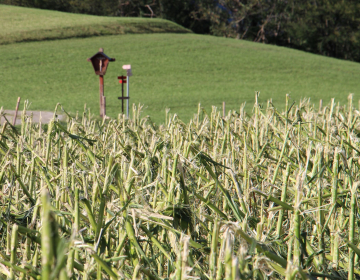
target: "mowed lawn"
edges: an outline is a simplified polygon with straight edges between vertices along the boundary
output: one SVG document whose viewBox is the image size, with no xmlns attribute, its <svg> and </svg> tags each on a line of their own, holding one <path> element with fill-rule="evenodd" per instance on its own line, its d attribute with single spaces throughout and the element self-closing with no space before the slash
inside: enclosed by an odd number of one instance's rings
<svg viewBox="0 0 360 280">
<path fill-rule="evenodd" d="M 0 45 L 19 42 L 38 41 L 53 39 L 59 39 L 79 37 L 87 37 L 109 35 L 145 33 L 190 33 L 191 31 L 179 25 L 167 20 L 160 19 L 112 17 L 85 15 L 38 9 L 4 5 L 0 5 Z"/>
<path fill-rule="evenodd" d="M 105 79 L 105 94 L 107 98 L 107 116 L 116 117 L 121 111 L 121 103 L 117 98 L 121 93 L 121 87 L 116 77 L 126 72 L 122 68 L 122 64 L 132 64 L 134 76 L 130 80 L 131 103 L 144 105 L 143 116 L 149 115 L 158 123 L 163 122 L 166 107 L 185 121 L 189 120 L 197 110 L 199 102 L 209 112 L 212 106 L 222 107 L 222 102 L 226 102 L 226 109 L 239 110 L 240 105 L 245 102 L 249 104 L 246 108 L 250 110 L 254 100 L 254 91 L 260 91 L 260 101 L 266 106 L 267 99 L 272 99 L 275 106 L 284 109 L 285 95 L 290 93 L 291 101 L 299 102 L 300 98 L 310 98 L 315 104 L 322 98 L 326 105 L 332 97 L 342 104 L 346 104 L 349 93 L 354 93 L 355 102 L 359 101 L 360 84 L 357 77 L 360 72 L 360 64 L 319 56 L 285 48 L 238 40 L 191 34 L 139 34 L 108 36 L 10 44 L 0 46 L 0 105 L 7 109 L 14 109 L 18 97 L 31 101 L 31 110 L 53 110 L 59 101 L 70 113 L 82 112 L 85 102 L 95 115 L 99 112 L 98 76 L 94 74 L 91 64 L 85 60 L 96 53 L 101 46 L 107 55 L 117 60 L 110 63 Z"/>
</svg>

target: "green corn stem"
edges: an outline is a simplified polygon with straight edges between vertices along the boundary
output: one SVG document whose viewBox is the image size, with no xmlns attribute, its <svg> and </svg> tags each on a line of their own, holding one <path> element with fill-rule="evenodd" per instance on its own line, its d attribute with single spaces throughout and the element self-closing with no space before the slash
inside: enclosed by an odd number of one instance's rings
<svg viewBox="0 0 360 280">
<path fill-rule="evenodd" d="M 238 257 L 233 257 L 232 264 L 232 279 L 235 280 L 240 280 L 240 276 L 239 263 Z"/>
<path fill-rule="evenodd" d="M 232 244 L 230 236 L 229 235 L 226 237 L 225 248 L 225 254 L 224 258 L 225 268 L 225 279 L 227 280 L 231 280 L 233 279 L 232 270 Z"/>
<path fill-rule="evenodd" d="M 127 193 L 129 194 L 132 186 L 132 183 L 133 169 L 135 157 L 134 151 L 132 149 L 131 152 L 131 159 L 128 170 L 128 174 L 125 187 Z"/>
<path fill-rule="evenodd" d="M 59 280 L 65 280 L 69 279 L 69 276 L 68 278 L 67 273 L 65 269 L 62 269 L 59 274 Z"/>
<path fill-rule="evenodd" d="M 353 244 L 355 240 L 355 223 L 356 219 L 357 205 L 356 200 L 357 190 L 360 184 L 360 182 L 355 182 L 357 183 L 354 183 L 351 189 L 351 193 L 350 212 L 349 233 L 349 244 Z M 355 254 L 354 250 L 350 247 L 349 248 L 349 257 L 348 280 L 353 280 L 354 278 L 354 268 Z"/>
<path fill-rule="evenodd" d="M 286 143 L 287 143 L 290 131 L 289 129 L 286 134 L 282 149 L 279 157 L 278 162 L 275 169 L 274 174 L 272 179 L 271 184 L 275 184 L 275 183 L 280 166 L 282 162 L 282 159 L 284 155 L 287 146 Z"/>
<path fill-rule="evenodd" d="M 241 207 L 244 213 L 247 214 L 248 210 L 247 210 L 245 202 L 243 198 L 243 194 L 235 175 L 233 171 L 231 171 L 231 177 L 236 188 L 236 190 Z"/>
<path fill-rule="evenodd" d="M 324 225 L 324 210 L 322 209 L 323 203 L 323 198 L 322 191 L 323 193 L 322 182 L 322 171 L 323 169 L 321 168 L 322 164 L 323 155 L 321 151 L 319 158 L 319 163 L 318 167 L 319 175 L 319 179 L 317 183 L 317 188 L 318 198 L 317 205 L 319 209 L 318 214 L 317 212 L 318 220 L 318 247 L 319 251 L 322 251 L 323 253 L 319 255 L 319 267 L 323 267 L 324 266 L 325 254 L 325 244 L 324 235 L 322 230 Z"/>
<path fill-rule="evenodd" d="M 133 274 L 132 280 L 137 280 L 139 276 L 141 265 L 139 264 L 138 263 L 135 267 Z"/>
<path fill-rule="evenodd" d="M 27 188 L 22 181 L 19 174 L 17 174 L 13 165 L 11 164 L 9 165 L 11 170 L 15 176 L 16 180 L 18 181 L 19 185 L 24 193 L 28 198 L 33 206 L 34 204 L 35 206 L 35 201 L 32 197 Z"/>
<path fill-rule="evenodd" d="M 259 151 L 260 144 L 259 139 L 259 107 L 258 98 L 260 93 L 258 92 L 256 92 L 255 95 L 255 103 L 254 107 L 255 111 L 254 114 L 254 118 L 255 136 L 255 150 L 258 155 Z"/>
<path fill-rule="evenodd" d="M 213 225 L 213 232 L 211 238 L 211 250 L 209 260 L 209 270 L 210 275 L 209 279 L 212 280 L 214 280 L 216 276 L 217 264 L 216 262 L 217 258 L 217 251 L 219 234 L 220 224 L 216 218 Z"/>
<path fill-rule="evenodd" d="M 139 244 L 135 235 L 135 232 L 132 225 L 129 220 L 129 218 L 126 218 L 125 225 L 125 227 L 127 234 L 132 246 L 134 246 L 134 249 L 135 247 L 138 254 L 138 259 L 140 259 L 142 258 L 149 263 L 149 261 L 145 254 L 145 253 Z M 139 263 L 139 260 L 132 260 L 134 261 L 133 264 L 136 265 Z"/>
<path fill-rule="evenodd" d="M 338 188 L 338 173 L 339 163 L 340 151 L 336 148 L 334 155 L 333 168 L 333 173 L 332 184 L 331 195 L 332 193 L 331 200 L 332 204 L 334 205 L 336 204 Z"/>
<path fill-rule="evenodd" d="M 35 200 L 36 200 L 36 193 L 34 185 L 35 181 L 34 175 L 35 173 L 35 159 L 33 155 L 32 155 L 30 171 L 29 184 L 29 192 L 31 196 L 32 194 Z M 1 182 L 1 173 L 0 175 L 0 184 Z"/>
<path fill-rule="evenodd" d="M 109 275 L 111 279 L 118 279 L 118 277 L 112 269 L 107 265 L 105 261 L 100 258 L 97 254 L 91 254 L 91 257 L 95 259 L 95 260 L 104 271 Z"/>
<path fill-rule="evenodd" d="M 30 244 L 31 246 L 31 242 L 30 238 L 26 238 L 25 244 L 25 248 L 24 261 L 27 262 L 25 263 L 30 262 L 31 258 L 31 249 Z"/>
<path fill-rule="evenodd" d="M 68 187 L 68 157 L 67 144 L 63 145 L 63 179 L 62 179 L 63 181 L 62 188 L 65 189 Z M 62 199 L 62 203 L 65 203 L 65 192 L 63 191 Z"/>
<path fill-rule="evenodd" d="M 79 190 L 77 187 L 75 190 L 74 213 L 74 230 L 76 235 L 78 235 L 80 228 L 80 213 L 79 196 Z"/>
<path fill-rule="evenodd" d="M 87 214 L 91 227 L 94 232 L 95 233 L 97 229 L 97 223 L 95 221 L 93 213 L 91 207 L 90 203 L 87 199 L 83 198 L 81 201 L 84 205 L 85 206 L 85 210 Z"/>
<path fill-rule="evenodd" d="M 16 170 L 17 174 L 22 174 L 21 165 L 21 159 L 20 148 L 20 144 L 18 143 L 16 147 L 17 156 L 16 157 Z"/>
<path fill-rule="evenodd" d="M 119 228 L 119 234 L 121 233 L 120 237 L 119 235 L 119 240 L 118 245 L 116 249 L 115 256 L 119 256 L 121 252 L 121 251 L 124 247 L 126 241 L 127 235 L 126 231 L 120 230 Z M 120 225 L 119 226 L 120 228 Z"/>
<path fill-rule="evenodd" d="M 338 259 L 337 253 L 338 251 L 334 244 L 338 242 L 335 240 L 336 224 L 337 208 L 336 203 L 337 203 L 338 181 L 338 171 L 339 163 L 340 151 L 336 147 L 334 154 L 333 166 L 332 175 L 332 179 L 331 198 L 331 202 L 334 210 L 333 213 L 335 219 L 332 219 L 330 225 L 330 230 L 332 233 L 330 237 L 331 254 L 333 255 L 334 259 Z M 337 266 L 336 262 L 334 266 Z M 330 214 L 329 217 L 331 216 Z"/>
<path fill-rule="evenodd" d="M 146 234 L 152 242 L 166 257 L 170 262 L 172 262 L 172 258 L 171 257 L 161 244 L 151 233 L 145 226 L 140 226 L 140 227 Z"/>
<path fill-rule="evenodd" d="M 168 192 L 168 203 L 172 204 L 174 201 L 174 193 L 176 182 L 176 173 L 178 161 L 179 156 L 177 153 L 174 157 L 172 172 L 171 182 L 169 191 Z"/>
<path fill-rule="evenodd" d="M 333 245 L 332 257 L 333 255 L 333 263 L 332 267 L 334 270 L 338 270 L 339 254 L 340 239 L 340 235 L 338 227 L 336 227 L 336 230 L 334 234 L 333 242 L 332 247 Z"/>
<path fill-rule="evenodd" d="M 152 221 L 152 223 L 159 225 L 165 229 L 166 229 L 178 235 L 181 235 L 182 232 L 179 230 L 174 229 L 174 227 L 165 221 L 159 222 L 159 220 L 155 218 L 148 219 Z M 204 249 L 204 246 L 191 239 L 189 241 L 189 245 L 194 248 L 197 249 Z"/>
<path fill-rule="evenodd" d="M 75 249 L 71 249 L 68 254 L 67 258 L 66 271 L 67 277 L 71 278 L 73 276 L 74 272 L 75 255 Z"/>
<path fill-rule="evenodd" d="M 257 189 L 253 189 L 250 191 L 258 194 L 264 197 L 266 197 L 266 199 L 275 203 L 279 205 L 285 210 L 294 211 L 294 207 L 293 207 L 290 205 L 270 195 L 266 194 L 261 191 Z"/>
<path fill-rule="evenodd" d="M 208 200 L 207 200 L 195 192 L 194 195 L 205 204 L 210 208 L 222 218 L 225 220 L 227 220 L 228 219 L 226 215 L 212 203 Z"/>
<path fill-rule="evenodd" d="M 328 146 L 330 141 L 330 136 L 331 132 L 330 130 L 332 117 L 334 108 L 335 103 L 334 105 L 334 103 L 335 99 L 333 98 L 332 97 L 331 102 L 330 109 L 328 117 L 326 123 L 327 124 L 326 131 L 327 129 L 326 134 L 326 140 Z"/>
<path fill-rule="evenodd" d="M 217 262 L 218 266 L 217 264 L 216 279 L 217 280 L 223 280 L 224 278 L 223 273 L 224 275 L 224 266 L 222 256 L 219 255 L 221 254 L 219 254 Z M 222 239 L 222 243 L 221 246 L 224 247 L 225 247 L 226 241 L 226 239 Z"/>
<path fill-rule="evenodd" d="M 360 258 L 360 249 L 354 244 L 349 242 L 348 241 L 347 246 L 352 249 L 354 253 L 356 253 Z"/>
<path fill-rule="evenodd" d="M 290 165 L 288 162 L 283 178 L 282 190 L 281 197 L 281 202 L 285 203 L 287 195 L 288 180 L 290 175 Z M 280 237 L 281 236 L 282 228 L 284 217 L 284 207 L 282 206 L 281 210 L 280 208 L 278 219 L 276 232 L 278 237 Z"/>
<path fill-rule="evenodd" d="M 54 122 L 52 119 L 48 125 L 47 138 L 47 144 L 46 153 L 45 162 L 47 168 L 49 160 L 50 155 L 52 139 L 52 136 L 51 136 L 54 123 Z"/>
<path fill-rule="evenodd" d="M 117 168 L 118 168 L 117 164 L 114 164 L 114 157 L 111 155 L 110 155 L 106 172 L 104 185 L 103 190 L 103 195 L 107 195 L 108 189 L 111 182 L 113 178 Z"/>
<path fill-rule="evenodd" d="M 175 275 L 175 279 L 177 280 L 181 280 L 183 279 L 182 270 L 182 253 L 181 255 L 182 248 L 182 244 L 180 241 L 179 247 L 176 253 L 177 254 L 177 258 L 175 266 L 176 266 Z"/>
<path fill-rule="evenodd" d="M 153 201 L 152 205 L 153 209 L 156 209 L 156 207 L 158 196 L 159 186 L 159 182 L 157 181 L 156 180 L 155 187 Z"/>
<path fill-rule="evenodd" d="M 100 203 L 99 212 L 96 225 L 95 239 L 96 241 L 99 237 L 100 231 L 103 227 L 104 213 L 106 201 L 106 199 L 105 195 L 101 195 L 100 199 Z"/>
<path fill-rule="evenodd" d="M 255 158 L 255 163 L 258 163 L 264 154 L 269 145 L 269 143 L 265 143 L 262 147 L 260 152 L 261 153 L 257 154 L 256 160 Z"/>
<path fill-rule="evenodd" d="M 294 249 L 293 253 L 294 259 L 293 261 L 295 266 L 300 267 L 301 255 L 301 224 L 300 207 L 301 203 L 300 200 L 302 183 L 301 181 L 300 174 L 298 174 L 297 179 L 297 185 L 295 195 L 295 203 L 294 212 L 292 216 L 292 222 L 294 226 Z"/>
<path fill-rule="evenodd" d="M 46 169 L 39 165 L 40 168 L 39 169 L 41 173 L 43 176 L 43 178 L 47 184 L 49 189 L 52 192 L 50 193 L 55 193 L 55 190 L 53 185 L 50 180 L 48 175 L 49 171 L 49 169 Z"/>
<path fill-rule="evenodd" d="M 201 161 L 204 166 L 209 173 L 212 178 L 217 182 L 217 185 L 223 194 L 228 204 L 233 211 L 234 215 L 240 223 L 245 216 L 245 215 L 233 202 L 229 194 L 220 183 L 217 178 L 217 177 L 213 172 L 208 164 L 202 159 Z"/>
<path fill-rule="evenodd" d="M 286 260 L 272 252 L 271 251 L 268 247 L 258 242 L 247 234 L 240 228 L 237 228 L 235 233 L 241 237 L 250 244 L 255 244 L 257 251 L 258 249 L 260 253 L 261 252 L 266 256 L 273 261 L 277 263 L 283 267 L 286 268 L 287 264 L 287 260 Z"/>
<path fill-rule="evenodd" d="M 321 256 L 323 252 L 324 251 L 320 251 L 320 250 L 316 252 L 315 251 L 312 247 L 310 243 L 311 242 L 306 242 L 306 248 L 305 248 L 308 255 L 308 257 L 305 264 L 304 263 L 304 267 L 308 266 L 313 262 L 315 266 L 318 270 L 321 270 L 322 268 L 322 264 L 321 266 L 319 259 L 315 256 L 319 255 Z"/>
<path fill-rule="evenodd" d="M 12 265 L 16 265 L 17 261 L 17 256 L 18 238 L 18 226 L 19 225 L 15 224 L 12 226 L 11 245 L 11 252 L 10 261 Z M 10 272 L 10 279 L 15 279 L 15 276 L 14 269 L 11 269 Z"/>
<path fill-rule="evenodd" d="M 6 234 L 6 255 L 10 255 L 11 249 L 11 238 L 10 223 L 7 223 Z"/>
<path fill-rule="evenodd" d="M 66 134 L 78 144 L 93 164 L 97 165 L 96 158 L 96 157 L 92 151 L 83 144 L 80 140 L 84 140 L 89 142 L 93 142 L 94 140 L 89 139 L 78 136 L 70 133 L 58 122 L 56 122 L 56 124 L 57 128 L 58 128 Z"/>
<path fill-rule="evenodd" d="M 338 268 L 339 267 L 343 269 L 347 269 L 348 264 L 347 263 L 339 262 L 338 264 Z M 333 256 L 329 254 L 327 254 L 326 253 L 325 258 L 328 260 L 332 262 L 333 258 Z M 359 277 L 360 275 L 360 270 L 355 268 L 354 271 L 354 273 L 358 275 Z"/>
<path fill-rule="evenodd" d="M 2 183 L 5 173 L 6 170 L 10 164 L 10 162 L 9 162 L 5 164 L 4 164 L 1 170 L 0 175 L 0 184 Z M 0 190 L 1 192 L 1 187 Z"/>
<path fill-rule="evenodd" d="M 61 273 L 65 272 L 65 276 L 66 274 L 66 267 L 68 256 L 64 253 L 68 251 L 67 243 L 66 245 L 63 239 L 58 244 L 57 242 L 56 258 L 56 264 L 50 276 L 50 279 L 57 279 Z"/>
<path fill-rule="evenodd" d="M 39 279 L 40 276 L 38 272 L 32 269 L 27 268 L 23 268 L 15 265 L 8 261 L 0 259 L 0 263 L 6 266 L 11 268 L 12 270 L 17 271 L 26 275 L 28 275 L 35 279 Z"/>
<path fill-rule="evenodd" d="M 41 254 L 42 262 L 41 279 L 46 280 L 50 279 L 50 274 L 51 276 L 53 258 L 54 254 L 53 250 L 52 237 L 51 219 L 50 204 L 48 194 L 46 190 L 44 189 L 41 196 L 42 208 L 42 219 L 41 242 Z"/>
</svg>

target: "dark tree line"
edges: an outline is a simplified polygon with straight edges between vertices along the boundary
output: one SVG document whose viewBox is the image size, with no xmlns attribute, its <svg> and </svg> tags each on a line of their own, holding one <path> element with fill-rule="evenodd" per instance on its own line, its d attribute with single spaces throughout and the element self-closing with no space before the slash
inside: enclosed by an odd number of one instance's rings
<svg viewBox="0 0 360 280">
<path fill-rule="evenodd" d="M 356 0 L 0 0 L 0 3 L 47 9 L 51 9 L 69 12 L 114 16 L 154 17 L 168 19 L 193 30 L 198 33 L 230 37 L 290 47 L 328 56 L 356 61 L 360 61 L 360 1 Z"/>
<path fill-rule="evenodd" d="M 295 48 L 315 53 L 338 58 L 360 61 L 360 1 L 356 0 L 245 0 L 217 0 L 215 6 L 213 0 L 203 0 L 199 5 L 198 11 L 194 11 L 194 16 L 200 20 L 205 19 L 211 21 L 211 34 L 273 44 Z"/>
</svg>

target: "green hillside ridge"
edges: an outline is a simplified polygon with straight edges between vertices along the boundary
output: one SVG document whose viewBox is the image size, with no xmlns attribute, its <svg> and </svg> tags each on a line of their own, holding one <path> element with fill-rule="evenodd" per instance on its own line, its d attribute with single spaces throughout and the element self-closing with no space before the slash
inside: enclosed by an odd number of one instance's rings
<svg viewBox="0 0 360 280">
<path fill-rule="evenodd" d="M 79 37 L 87 37 L 103 35 L 112 35 L 142 33 L 189 33 L 191 31 L 170 21 L 160 19 L 138 18 L 131 18 L 109 17 L 67 13 L 62 12 L 28 8 L 4 5 L 0 5 L 0 44 L 7 44 L 26 41 L 35 41 L 61 39 Z"/>
<path fill-rule="evenodd" d="M 130 79 L 130 104 L 144 104 L 143 113 L 158 123 L 164 122 L 166 108 L 179 115 L 184 121 L 188 121 L 197 110 L 199 102 L 209 112 L 212 106 L 222 107 L 222 102 L 226 102 L 226 110 L 238 110 L 244 102 L 253 103 L 254 91 L 260 91 L 260 100 L 264 107 L 268 99 L 272 99 L 274 105 L 280 109 L 284 108 L 284 96 L 290 93 L 291 102 L 296 101 L 298 105 L 301 98 L 310 98 L 312 103 L 318 103 L 321 98 L 326 105 L 333 98 L 342 104 L 346 104 L 348 95 L 354 92 L 354 102 L 358 102 L 360 89 L 358 78 L 360 71 L 360 64 L 311 54 L 291 49 L 239 40 L 192 34 L 130 34 L 118 36 L 107 36 L 35 42 L 25 42 L 0 46 L 0 105 L 5 109 L 14 109 L 18 96 L 31 102 L 31 110 L 53 110 L 59 101 L 71 114 L 83 110 L 84 104 L 95 114 L 99 114 L 99 101 L 98 78 L 94 73 L 90 63 L 85 60 L 96 53 L 101 46 L 107 55 L 117 60 L 110 63 L 105 79 L 105 94 L 107 98 L 107 116 L 116 117 L 121 111 L 121 103 L 117 98 L 121 93 L 121 88 L 116 77 L 125 73 L 121 65 L 132 64 L 134 76 Z M 100 17 L 67 14 L 49 11 L 11 7 L 15 10 L 24 10 L 51 16 L 53 13 L 76 18 L 105 19 Z M 24 27 L 14 25 L 13 30 L 20 30 Z M 246 106 L 247 110 L 251 110 L 251 106 Z M 115 19 L 127 21 L 131 19 Z M 137 19 L 139 22 L 147 20 Z"/>
</svg>

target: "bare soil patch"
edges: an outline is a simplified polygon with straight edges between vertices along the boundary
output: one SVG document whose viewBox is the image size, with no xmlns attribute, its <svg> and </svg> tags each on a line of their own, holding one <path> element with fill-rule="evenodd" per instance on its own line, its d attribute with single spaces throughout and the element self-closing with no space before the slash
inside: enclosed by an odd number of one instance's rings
<svg viewBox="0 0 360 280">
<path fill-rule="evenodd" d="M 53 118 L 54 112 L 46 111 L 26 111 L 26 115 L 28 116 L 32 116 L 32 119 L 34 123 L 39 123 L 40 121 L 44 124 L 49 123 L 52 118 Z M 15 114 L 15 110 L 4 110 L 5 115 L 7 119 L 10 123 L 13 123 L 13 119 Z M 17 116 L 15 125 L 17 125 L 21 124 L 21 117 L 23 113 L 23 111 L 18 111 L 18 115 Z M 66 120 L 66 116 L 64 115 L 57 115 L 57 117 L 60 121 L 64 121 Z M 4 117 L 0 115 L 0 124 L 4 124 L 6 121 Z"/>
</svg>

